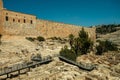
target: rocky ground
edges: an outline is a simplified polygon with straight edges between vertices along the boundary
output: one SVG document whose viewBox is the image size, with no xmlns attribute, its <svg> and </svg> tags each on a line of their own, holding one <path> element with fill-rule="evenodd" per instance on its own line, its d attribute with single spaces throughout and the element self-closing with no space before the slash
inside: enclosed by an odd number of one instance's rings
<svg viewBox="0 0 120 80">
<path fill-rule="evenodd" d="M 19 63 L 25 61 L 29 61 L 32 55 L 41 54 L 41 56 L 45 56 L 54 54 L 58 54 L 60 50 L 65 44 L 61 44 L 56 41 L 46 40 L 48 41 L 42 42 L 35 41 L 33 42 L 29 41 L 22 36 L 3 36 L 2 39 L 2 44 L 0 46 L 0 67 L 8 66 L 13 64 L 16 63 L 16 65 L 19 61 Z"/>
<path fill-rule="evenodd" d="M 103 54 L 105 55 L 99 56 L 95 55 L 92 51 L 90 54 L 84 55 L 81 56 L 77 58 L 77 62 L 92 63 L 96 65 L 96 67 L 95 69 L 91 71 L 87 71 L 80 69 L 77 67 L 64 62 L 59 60 L 57 57 L 51 62 L 49 64 L 45 64 L 40 66 L 36 68 L 31 69 L 30 71 L 25 74 L 22 74 L 16 77 L 7 79 L 8 80 L 120 80 L 120 52 L 108 52 Z M 39 54 L 40 54 L 43 56 L 51 55 L 55 54 L 59 54 L 60 49 L 65 45 L 57 41 L 48 40 L 44 42 L 36 42 L 38 41 L 31 42 L 27 40 L 26 40 L 24 36 L 3 36 L 2 39 L 2 45 L 0 45 L 0 67 L 3 68 L 1 67 L 11 66 L 11 65 L 27 61 L 29 61 L 32 55 Z M 66 44 L 68 45 L 67 42 Z"/>
</svg>

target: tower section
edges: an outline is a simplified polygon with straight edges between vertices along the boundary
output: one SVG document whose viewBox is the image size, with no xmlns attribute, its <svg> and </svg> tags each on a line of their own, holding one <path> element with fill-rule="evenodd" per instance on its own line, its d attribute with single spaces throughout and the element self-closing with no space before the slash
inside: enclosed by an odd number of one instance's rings
<svg viewBox="0 0 120 80">
<path fill-rule="evenodd" d="M 4 9 L 3 8 L 3 2 L 4 1 L 0 0 L 0 10 Z"/>
<path fill-rule="evenodd" d="M 3 2 L 4 1 L 0 0 L 0 33 L 1 35 L 3 31 L 2 22 L 2 14 L 3 6 Z"/>
</svg>

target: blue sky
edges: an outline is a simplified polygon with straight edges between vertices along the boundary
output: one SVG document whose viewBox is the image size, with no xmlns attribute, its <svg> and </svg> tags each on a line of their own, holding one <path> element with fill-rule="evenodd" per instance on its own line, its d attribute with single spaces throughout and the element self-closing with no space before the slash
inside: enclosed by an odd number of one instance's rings
<svg viewBox="0 0 120 80">
<path fill-rule="evenodd" d="M 22 12 L 24 13 L 36 15 L 39 19 L 49 20 L 57 22 L 62 22 L 64 23 L 78 25 L 83 26 L 87 26 L 103 24 L 111 24 L 116 23 L 116 24 L 120 23 L 120 0 L 3 0 L 4 2 L 4 7 L 8 9 L 9 10 L 17 11 L 18 12 Z"/>
</svg>

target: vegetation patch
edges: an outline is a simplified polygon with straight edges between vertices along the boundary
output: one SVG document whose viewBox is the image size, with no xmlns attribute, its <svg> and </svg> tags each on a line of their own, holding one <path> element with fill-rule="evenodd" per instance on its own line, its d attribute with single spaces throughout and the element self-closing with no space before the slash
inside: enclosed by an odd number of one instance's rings
<svg viewBox="0 0 120 80">
<path fill-rule="evenodd" d="M 61 49 L 60 54 L 62 56 L 67 58 L 71 60 L 75 60 L 77 56 L 82 55 L 80 54 L 85 54 L 90 51 L 93 45 L 93 43 L 88 36 L 88 33 L 84 31 L 84 28 L 82 28 L 82 29 L 78 34 L 80 35 L 78 37 L 74 37 L 74 35 L 72 34 L 69 35 L 69 39 L 70 49 L 68 49 L 65 45 L 65 47 Z"/>
<path fill-rule="evenodd" d="M 116 28 L 119 27 L 120 27 L 120 24 L 111 24 L 107 25 L 100 25 L 96 26 L 96 32 L 100 34 L 105 34 L 114 32 L 118 30 L 120 30 L 120 28 Z"/>
<path fill-rule="evenodd" d="M 41 42 L 41 41 L 45 41 L 45 38 L 41 36 L 39 36 L 38 35 L 37 40 Z"/>
<path fill-rule="evenodd" d="M 60 40 L 61 42 L 62 38 L 58 37 L 52 37 L 48 39 L 56 40 Z"/>
<path fill-rule="evenodd" d="M 96 47 L 97 52 L 95 53 L 98 55 L 102 55 L 104 53 L 102 52 L 113 51 L 117 51 L 118 50 L 117 45 L 112 42 L 107 40 L 105 41 L 100 41 L 99 39 L 98 43 L 99 41 L 99 45 L 97 46 Z"/>
<path fill-rule="evenodd" d="M 45 38 L 41 36 L 36 37 L 38 38 L 28 37 L 26 37 L 26 39 L 32 42 L 36 40 L 41 41 L 39 42 L 44 41 L 45 41 Z"/>
<path fill-rule="evenodd" d="M 31 37 L 26 37 L 26 39 L 32 42 L 36 39 Z"/>
<path fill-rule="evenodd" d="M 62 56 L 70 60 L 75 61 L 76 61 L 77 56 L 71 51 L 72 50 L 67 48 L 69 47 L 65 46 L 64 45 L 64 49 L 63 47 L 60 52 L 60 56 Z"/>
</svg>

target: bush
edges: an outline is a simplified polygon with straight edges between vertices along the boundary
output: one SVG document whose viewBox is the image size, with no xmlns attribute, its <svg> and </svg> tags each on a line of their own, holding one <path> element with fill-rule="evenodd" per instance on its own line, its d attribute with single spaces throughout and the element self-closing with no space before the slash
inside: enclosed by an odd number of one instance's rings
<svg viewBox="0 0 120 80">
<path fill-rule="evenodd" d="M 75 61 L 77 56 L 79 56 L 81 54 L 85 54 L 92 48 L 93 42 L 89 39 L 88 35 L 89 34 L 85 32 L 83 27 L 82 29 L 79 33 L 79 36 L 75 38 L 71 33 L 69 36 L 69 43 L 71 48 L 69 50 L 66 45 L 65 47 L 61 49 L 60 54 L 60 55 L 65 57 L 71 60 Z"/>
<path fill-rule="evenodd" d="M 71 48 L 76 55 L 85 54 L 92 48 L 93 43 L 88 36 L 88 33 L 84 31 L 84 28 L 81 28 L 83 29 L 79 32 L 79 36 L 76 38 L 75 39 L 73 35 L 71 35 L 69 36 L 70 40 L 70 42 Z"/>
<path fill-rule="evenodd" d="M 41 42 L 41 41 L 45 41 L 45 38 L 41 36 L 39 36 L 38 35 L 37 40 Z"/>
<path fill-rule="evenodd" d="M 102 55 L 103 52 L 112 51 L 117 51 L 118 50 L 117 45 L 110 41 L 106 40 L 107 41 L 99 41 L 99 45 L 97 46 L 96 47 L 97 51 L 96 54 L 98 55 Z"/>
<path fill-rule="evenodd" d="M 85 54 L 92 48 L 93 44 L 93 43 L 88 36 L 88 33 L 84 31 L 84 28 L 82 28 L 82 29 L 79 33 L 79 41 L 80 45 L 79 43 L 81 53 L 84 54 Z"/>
<path fill-rule="evenodd" d="M 70 49 L 69 50 L 67 46 L 63 46 L 65 47 L 61 49 L 60 54 L 62 56 L 70 60 L 75 61 L 76 61 L 76 56 Z"/>
<path fill-rule="evenodd" d="M 52 37 L 48 39 L 57 40 L 57 37 Z"/>
<path fill-rule="evenodd" d="M 97 51 L 96 54 L 97 55 L 102 55 L 103 51 L 104 53 L 104 47 L 103 49 L 102 45 L 98 45 L 100 46 L 96 46 Z"/>
<path fill-rule="evenodd" d="M 51 37 L 50 39 L 54 40 L 58 40 L 62 41 L 63 40 L 59 37 Z"/>
<path fill-rule="evenodd" d="M 26 39 L 32 42 L 36 39 L 31 37 L 26 37 Z"/>
<path fill-rule="evenodd" d="M 74 36 L 75 35 L 71 34 L 69 36 L 69 43 L 72 48 L 73 46 L 74 40 Z"/>
</svg>

